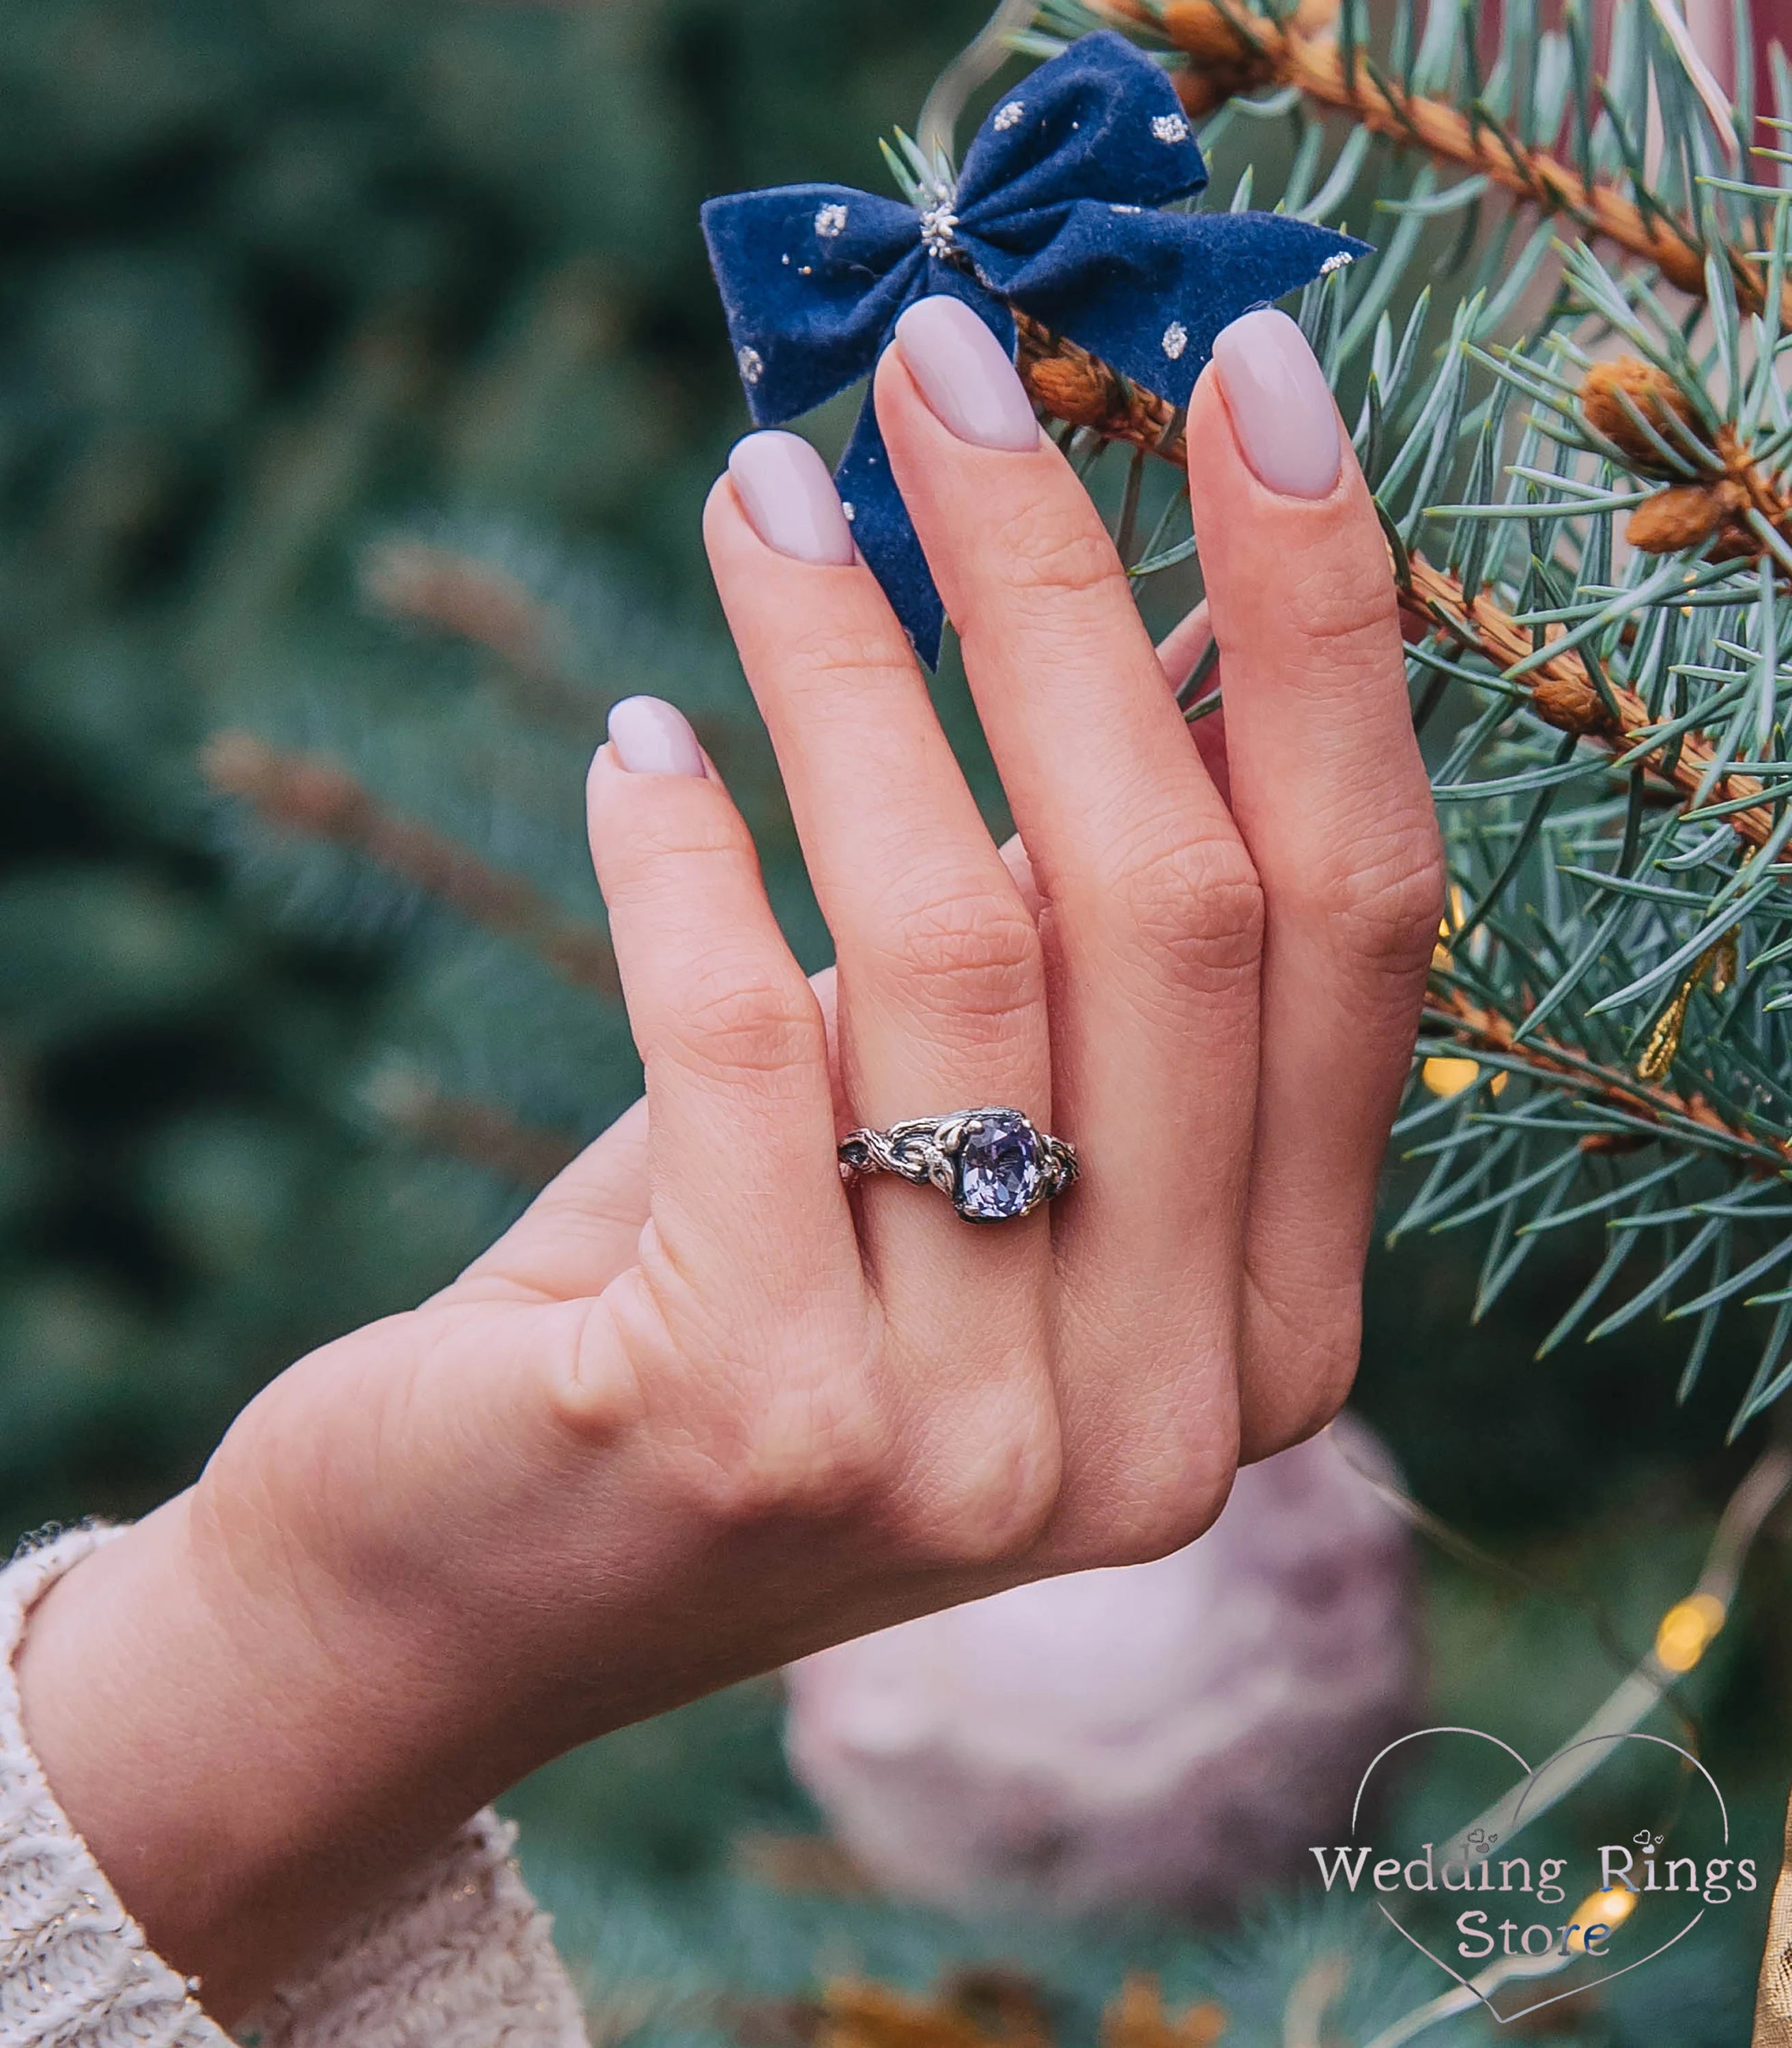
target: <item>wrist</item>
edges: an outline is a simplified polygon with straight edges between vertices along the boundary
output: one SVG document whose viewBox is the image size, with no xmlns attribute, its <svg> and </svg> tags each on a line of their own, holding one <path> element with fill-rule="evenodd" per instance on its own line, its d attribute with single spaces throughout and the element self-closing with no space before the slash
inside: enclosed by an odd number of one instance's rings
<svg viewBox="0 0 1792 2048">
<path fill-rule="evenodd" d="M 404 1646 L 380 1640 L 377 1624 L 321 1588 L 270 1569 L 246 1577 L 240 1561 L 220 1546 L 200 1490 L 196 1488 L 84 1559 L 48 1592 L 31 1616 L 17 1667 L 25 1726 L 54 1797 L 157 1953 L 200 1983 L 202 2000 L 220 2023 L 231 2024 L 351 1913 L 429 1852 L 498 1788 L 481 1771 L 479 1754 Z"/>
</svg>

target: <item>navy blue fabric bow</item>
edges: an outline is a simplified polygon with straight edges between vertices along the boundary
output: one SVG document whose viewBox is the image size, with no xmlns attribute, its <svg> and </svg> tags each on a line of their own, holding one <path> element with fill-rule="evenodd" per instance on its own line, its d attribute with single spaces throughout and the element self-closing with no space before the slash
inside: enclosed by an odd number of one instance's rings
<svg viewBox="0 0 1792 2048">
<path fill-rule="evenodd" d="M 906 307 L 929 293 L 949 293 L 970 304 L 1012 353 L 1016 339 L 1010 302 L 1174 405 L 1185 405 L 1218 332 L 1235 317 L 1367 251 L 1368 245 L 1292 218 L 1263 213 L 1204 214 L 1156 210 L 1204 186 L 1207 169 L 1166 73 L 1117 33 L 1091 33 L 1036 71 L 995 107 L 970 145 L 955 189 L 925 210 L 839 185 L 800 184 L 710 200 L 702 221 L 751 417 L 759 427 L 778 425 L 809 409 L 870 372 Z M 869 396 L 836 478 L 863 553 L 924 661 L 937 661 L 943 616 L 940 598 L 894 480 Z"/>
</svg>

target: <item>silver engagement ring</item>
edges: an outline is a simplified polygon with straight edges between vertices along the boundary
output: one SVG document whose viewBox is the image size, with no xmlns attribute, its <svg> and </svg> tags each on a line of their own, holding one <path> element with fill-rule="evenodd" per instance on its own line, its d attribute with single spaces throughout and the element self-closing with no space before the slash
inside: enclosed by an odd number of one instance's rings
<svg viewBox="0 0 1792 2048">
<path fill-rule="evenodd" d="M 932 1184 L 949 1196 L 960 1216 L 975 1222 L 1000 1221 L 1024 1215 L 1070 1185 L 1079 1172 L 1075 1149 L 1065 1141 L 1039 1131 L 1025 1115 L 1010 1108 L 991 1107 L 906 1120 L 882 1130 L 861 1128 L 851 1132 L 838 1147 L 841 1173 L 848 1180 L 879 1171 L 891 1172 L 917 1185 Z"/>
</svg>

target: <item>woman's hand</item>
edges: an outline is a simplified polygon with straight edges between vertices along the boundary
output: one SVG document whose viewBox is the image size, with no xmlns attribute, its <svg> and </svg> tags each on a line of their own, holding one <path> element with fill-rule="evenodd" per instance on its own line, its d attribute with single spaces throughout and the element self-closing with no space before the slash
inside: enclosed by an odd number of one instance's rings
<svg viewBox="0 0 1792 2048">
<path fill-rule="evenodd" d="M 1254 313 L 1226 333 L 1190 409 L 1193 502 L 1226 704 L 1190 737 L 1101 524 L 985 328 L 949 297 L 908 312 L 876 380 L 889 452 L 950 612 L 1026 853 L 992 843 L 819 459 L 787 435 L 744 442 L 708 507 L 710 557 L 747 674 L 771 732 L 839 962 L 834 1033 L 772 918 L 745 825 L 676 712 L 638 699 L 621 712 L 591 774 L 591 839 L 646 1080 L 646 1098 L 547 1190 L 502 1241 L 430 1304 L 328 1346 L 276 1382 L 239 1420 L 194 1490 L 81 1565 L 45 1602 L 23 1662 L 27 1709 L 51 1782 L 157 1944 L 231 2018 L 355 1903 L 505 1784 L 571 1744 L 840 1639 L 1037 1575 L 1151 1557 L 1197 1536 L 1223 1504 L 1235 1467 L 1319 1429 L 1342 1402 L 1356 1362 L 1360 1276 L 1380 1156 L 1410 1053 L 1441 890 L 1429 794 L 1411 733 L 1384 543 L 1317 366 L 1285 317 Z M 845 1129 L 991 1103 L 1015 1106 L 1077 1146 L 1080 1181 L 1026 1218 L 975 1228 L 936 1192 L 881 1176 L 848 1193 L 835 1163 Z"/>
</svg>

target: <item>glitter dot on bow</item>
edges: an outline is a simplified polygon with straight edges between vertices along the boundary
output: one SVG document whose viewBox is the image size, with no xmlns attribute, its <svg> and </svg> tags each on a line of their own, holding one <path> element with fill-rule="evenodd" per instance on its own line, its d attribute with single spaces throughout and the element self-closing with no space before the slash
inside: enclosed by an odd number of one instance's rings
<svg viewBox="0 0 1792 2048">
<path fill-rule="evenodd" d="M 705 204 L 702 223 L 752 419 L 758 427 L 781 425 L 870 373 L 906 306 L 929 293 L 948 293 L 969 304 L 1012 353 L 1016 307 L 1174 405 L 1185 405 L 1218 333 L 1235 318 L 1367 251 L 1370 246 L 1297 219 L 1259 212 L 1208 214 L 1158 210 L 1204 188 L 1208 176 L 1201 153 L 1166 75 L 1117 33 L 1090 33 L 1034 72 L 996 107 L 971 143 L 957 179 L 910 204 L 835 184 L 801 184 L 729 196 Z M 940 598 L 896 484 L 868 395 L 836 480 L 853 510 L 856 541 L 923 661 L 937 662 L 944 618 Z"/>
</svg>

